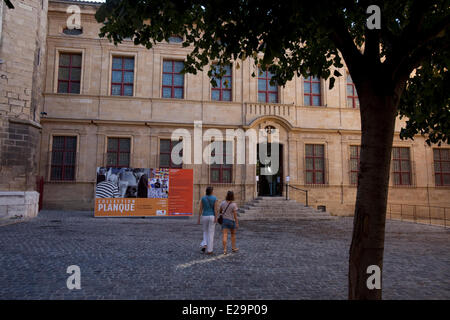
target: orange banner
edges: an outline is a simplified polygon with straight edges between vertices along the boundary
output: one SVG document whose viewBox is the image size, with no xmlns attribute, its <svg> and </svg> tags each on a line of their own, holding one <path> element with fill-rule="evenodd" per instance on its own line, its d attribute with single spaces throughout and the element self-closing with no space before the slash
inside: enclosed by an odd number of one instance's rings
<svg viewBox="0 0 450 320">
<path fill-rule="evenodd" d="M 193 191 L 193 170 L 179 169 L 170 169 L 169 174 L 170 179 L 169 200 L 169 215 L 192 215 Z"/>
<path fill-rule="evenodd" d="M 96 195 L 94 213 L 94 217 L 120 217 L 165 216 L 184 216 L 193 214 L 193 169 L 172 169 L 124 168 L 98 167 L 97 174 Z"/>
</svg>

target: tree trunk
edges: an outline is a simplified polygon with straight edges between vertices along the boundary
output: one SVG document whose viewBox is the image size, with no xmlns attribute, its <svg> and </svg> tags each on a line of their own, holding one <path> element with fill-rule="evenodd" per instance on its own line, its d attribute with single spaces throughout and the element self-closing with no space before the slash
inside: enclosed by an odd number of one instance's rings
<svg viewBox="0 0 450 320">
<path fill-rule="evenodd" d="M 356 203 L 355 207 L 353 231 L 349 262 L 349 299 L 381 299 L 382 295 L 381 289 L 369 289 L 366 282 L 373 272 L 368 273 L 368 267 L 372 265 L 378 266 L 382 272 L 383 266 L 383 260 L 386 212 L 389 180 L 391 154 L 396 114 L 396 106 L 394 94 L 386 94 L 374 87 L 383 82 L 366 80 L 358 89 L 360 104 L 362 137 L 361 141 L 360 162 Z"/>
</svg>

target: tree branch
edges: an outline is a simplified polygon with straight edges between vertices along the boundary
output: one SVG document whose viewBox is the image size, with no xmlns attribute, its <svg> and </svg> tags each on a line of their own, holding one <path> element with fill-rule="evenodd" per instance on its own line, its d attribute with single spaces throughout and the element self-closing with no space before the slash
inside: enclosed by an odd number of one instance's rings
<svg viewBox="0 0 450 320">
<path fill-rule="evenodd" d="M 360 77 L 362 70 L 361 66 L 363 57 L 361 53 L 358 49 L 351 36 L 349 32 L 345 27 L 344 20 L 341 18 L 336 18 L 331 22 L 332 30 L 330 37 L 333 42 L 342 54 L 346 64 L 352 76 L 352 78 L 356 79 Z"/>
<path fill-rule="evenodd" d="M 426 30 L 423 30 L 423 20 L 428 7 L 424 5 L 429 1 L 414 1 L 411 16 L 413 20 L 415 16 L 419 21 L 415 23 L 410 23 L 399 38 L 393 45 L 393 52 L 397 54 L 390 57 L 387 62 L 394 74 L 400 72 L 407 72 L 408 75 L 414 68 L 418 61 L 428 52 L 427 48 L 431 42 L 450 26 L 450 16 L 448 15 L 443 18 Z M 413 69 L 409 70 L 409 73 L 405 68 L 408 66 L 413 66 Z M 412 55 L 417 57 L 411 60 Z M 413 53 L 415 48 L 418 48 L 415 53 Z"/>
</svg>

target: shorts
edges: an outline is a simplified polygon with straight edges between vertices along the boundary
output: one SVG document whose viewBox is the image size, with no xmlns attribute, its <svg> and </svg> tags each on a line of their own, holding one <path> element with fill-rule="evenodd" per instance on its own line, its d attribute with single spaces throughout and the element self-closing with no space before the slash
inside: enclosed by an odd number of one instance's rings
<svg viewBox="0 0 450 320">
<path fill-rule="evenodd" d="M 223 219 L 222 227 L 222 231 L 224 229 L 235 229 L 235 221 L 228 219 Z"/>
</svg>

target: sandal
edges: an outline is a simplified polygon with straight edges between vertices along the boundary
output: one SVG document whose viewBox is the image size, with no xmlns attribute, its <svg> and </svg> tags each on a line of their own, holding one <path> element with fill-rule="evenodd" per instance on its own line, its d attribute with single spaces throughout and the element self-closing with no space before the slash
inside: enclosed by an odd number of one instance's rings
<svg viewBox="0 0 450 320">
<path fill-rule="evenodd" d="M 239 250 L 239 248 L 236 248 L 232 249 L 232 252 L 238 252 Z"/>
<path fill-rule="evenodd" d="M 223 254 L 226 255 L 227 255 L 227 250 L 224 250 Z"/>
<path fill-rule="evenodd" d="M 213 255 L 215 253 L 211 251 L 212 252 L 207 252 L 207 255 Z"/>
</svg>

